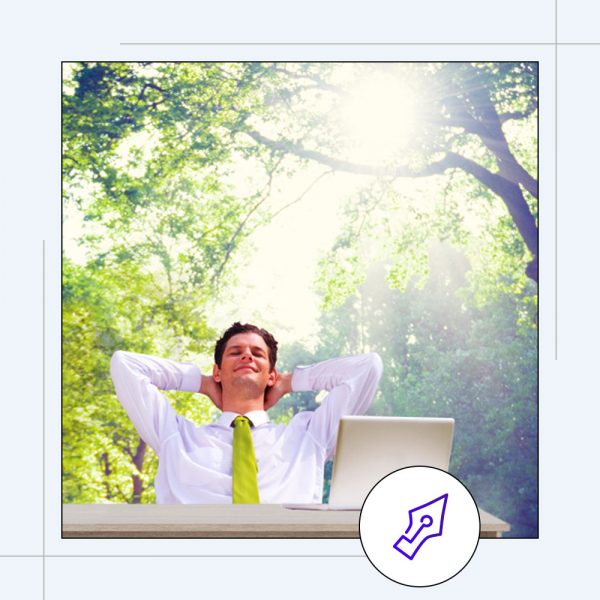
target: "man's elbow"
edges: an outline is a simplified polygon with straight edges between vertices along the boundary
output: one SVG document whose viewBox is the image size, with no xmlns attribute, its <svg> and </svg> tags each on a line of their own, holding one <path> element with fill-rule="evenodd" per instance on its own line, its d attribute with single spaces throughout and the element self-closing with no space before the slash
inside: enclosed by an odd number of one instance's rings
<svg viewBox="0 0 600 600">
<path fill-rule="evenodd" d="M 378 382 L 382 376 L 383 370 L 383 363 L 381 358 L 379 354 L 375 352 L 370 352 L 364 356 L 368 357 L 369 365 L 369 372 L 372 378 L 374 378 Z"/>
<path fill-rule="evenodd" d="M 110 362 L 110 370 L 111 376 L 114 380 L 115 375 L 122 369 L 124 361 L 125 353 L 126 352 L 118 350 L 113 353 Z"/>
</svg>

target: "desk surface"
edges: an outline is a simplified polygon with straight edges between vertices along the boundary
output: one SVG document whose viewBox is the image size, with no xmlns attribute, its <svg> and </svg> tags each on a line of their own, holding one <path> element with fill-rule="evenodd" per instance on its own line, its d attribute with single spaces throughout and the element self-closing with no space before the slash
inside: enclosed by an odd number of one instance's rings
<svg viewBox="0 0 600 600">
<path fill-rule="evenodd" d="M 63 537 L 68 538 L 358 538 L 359 511 L 329 511 L 288 509 L 281 505 L 182 505 L 74 504 L 63 506 Z M 510 525 L 480 509 L 481 525 L 480 537 L 501 537 L 503 533 L 510 530 Z"/>
</svg>

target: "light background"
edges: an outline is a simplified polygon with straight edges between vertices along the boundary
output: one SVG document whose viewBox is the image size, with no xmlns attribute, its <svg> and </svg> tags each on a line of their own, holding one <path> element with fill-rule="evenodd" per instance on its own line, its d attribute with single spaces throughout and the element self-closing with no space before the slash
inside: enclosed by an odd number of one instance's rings
<svg viewBox="0 0 600 600">
<path fill-rule="evenodd" d="M 3 17 L 2 166 L 0 237 L 0 311 L 2 395 L 0 438 L 0 597 L 55 600 L 138 597 L 147 599 L 204 595 L 228 597 L 241 592 L 248 598 L 364 597 L 395 598 L 399 594 L 452 598 L 524 596 L 551 590 L 586 597 L 596 587 L 592 566 L 596 556 L 593 501 L 599 492 L 597 433 L 599 418 L 596 337 L 599 331 L 596 225 L 600 218 L 597 178 L 599 124 L 596 115 L 600 86 L 597 70 L 600 54 L 600 8 L 591 2 L 505 0 L 495 5 L 468 0 L 424 0 L 418 5 L 379 0 L 368 2 L 306 2 L 285 8 L 283 2 L 228 3 L 221 8 L 196 4 L 193 10 L 180 3 L 126 3 L 109 1 L 97 9 L 66 1 L 43 5 L 11 5 Z M 362 554 L 358 540 L 179 540 L 129 541 L 60 540 L 60 60 L 120 60 L 540 60 L 540 267 L 540 540 L 483 540 L 470 564 L 458 577 L 440 586 L 423 590 L 405 589 L 383 578 Z M 134 46 L 122 42 L 301 42 L 308 45 Z M 558 175 L 556 171 L 555 137 L 558 141 Z M 247 588 L 258 576 L 260 585 Z"/>
</svg>

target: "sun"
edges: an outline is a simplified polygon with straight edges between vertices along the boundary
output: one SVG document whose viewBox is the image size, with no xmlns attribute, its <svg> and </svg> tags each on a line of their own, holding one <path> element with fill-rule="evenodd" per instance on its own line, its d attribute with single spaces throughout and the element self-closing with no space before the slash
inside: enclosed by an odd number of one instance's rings
<svg viewBox="0 0 600 600">
<path fill-rule="evenodd" d="M 345 100 L 341 105 L 339 119 L 348 152 L 354 159 L 369 163 L 380 163 L 398 159 L 402 151 L 409 148 L 422 122 L 422 109 L 423 101 L 421 87 L 417 78 L 409 72 L 384 70 L 376 70 L 362 78 L 354 85 L 349 88 Z"/>
</svg>

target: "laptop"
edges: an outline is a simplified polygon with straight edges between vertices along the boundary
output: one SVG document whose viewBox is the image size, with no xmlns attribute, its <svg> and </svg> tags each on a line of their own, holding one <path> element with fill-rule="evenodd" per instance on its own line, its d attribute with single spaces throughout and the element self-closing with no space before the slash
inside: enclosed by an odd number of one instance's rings
<svg viewBox="0 0 600 600">
<path fill-rule="evenodd" d="M 318 510 L 360 510 L 368 493 L 378 481 L 395 470 L 410 466 L 431 466 L 448 471 L 454 428 L 454 418 L 391 417 L 363 416 L 347 416 L 340 419 L 332 475 L 329 504 L 284 504 L 286 508 Z"/>
</svg>

